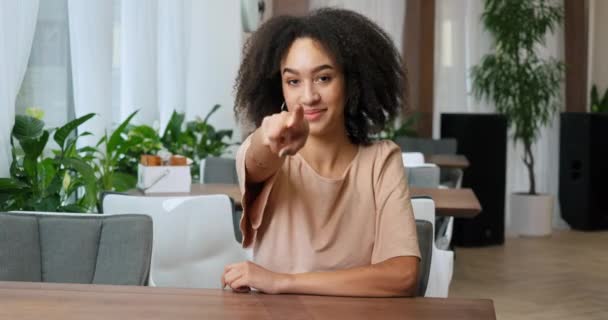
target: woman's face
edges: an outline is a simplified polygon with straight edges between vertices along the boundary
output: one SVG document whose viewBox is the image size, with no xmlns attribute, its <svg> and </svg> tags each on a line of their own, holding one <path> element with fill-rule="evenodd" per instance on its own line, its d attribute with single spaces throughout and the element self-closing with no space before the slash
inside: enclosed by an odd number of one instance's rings
<svg viewBox="0 0 608 320">
<path fill-rule="evenodd" d="M 309 38 L 299 38 L 294 41 L 281 63 L 282 89 L 286 104 L 290 111 L 297 105 L 302 105 L 304 112 L 304 117 L 309 121 L 310 136 L 331 136 L 345 130 L 344 119 L 345 89 L 343 72 L 338 67 L 334 60 L 318 41 Z"/>
</svg>

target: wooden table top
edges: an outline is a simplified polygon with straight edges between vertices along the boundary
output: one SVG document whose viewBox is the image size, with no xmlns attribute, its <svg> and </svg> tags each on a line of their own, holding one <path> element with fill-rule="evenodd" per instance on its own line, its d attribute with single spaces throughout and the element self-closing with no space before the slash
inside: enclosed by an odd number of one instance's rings
<svg viewBox="0 0 608 320">
<path fill-rule="evenodd" d="M 436 164 L 437 166 L 445 168 L 454 168 L 465 169 L 471 165 L 465 155 L 451 154 L 434 154 L 432 155 L 425 155 L 425 162 Z"/>
<path fill-rule="evenodd" d="M 210 289 L 186 289 L 74 284 L 39 283 L 18 282 L 0 282 L 0 319 L 85 319 L 145 319 L 149 320 L 162 319 L 364 319 L 497 319 L 492 300 L 470 299 L 412 298 L 358 298 L 288 295 L 268 295 L 256 293 L 238 294 L 228 290 Z"/>
<path fill-rule="evenodd" d="M 435 201 L 435 205 L 438 216 L 453 216 L 459 218 L 472 218 L 478 215 L 481 211 L 481 206 L 477 198 L 472 190 L 467 188 L 459 189 L 438 189 L 416 188 L 410 188 L 412 197 L 421 196 L 429 196 Z M 200 184 L 196 183 L 192 185 L 190 193 L 155 193 L 147 194 L 147 196 L 174 196 L 197 195 L 225 194 L 232 198 L 238 208 L 242 208 L 241 199 L 241 194 L 239 186 L 230 184 Z M 135 195 L 143 195 L 143 192 L 139 190 L 132 190 L 127 193 Z"/>
<path fill-rule="evenodd" d="M 453 216 L 457 218 L 474 218 L 481 212 L 482 208 L 480 202 L 471 188 L 451 189 L 426 188 L 410 188 L 411 197 L 428 196 L 434 200 L 436 209 L 436 215 L 441 216 Z"/>
</svg>

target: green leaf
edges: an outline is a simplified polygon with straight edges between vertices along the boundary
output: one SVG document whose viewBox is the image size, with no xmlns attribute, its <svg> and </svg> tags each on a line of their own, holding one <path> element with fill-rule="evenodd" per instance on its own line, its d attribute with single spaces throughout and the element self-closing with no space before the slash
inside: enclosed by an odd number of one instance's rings
<svg viewBox="0 0 608 320">
<path fill-rule="evenodd" d="M 181 114 L 174 111 L 168 123 L 162 138 L 161 139 L 167 148 L 171 142 L 176 142 L 181 134 L 181 129 L 185 118 L 185 114 Z"/>
<path fill-rule="evenodd" d="M 42 153 L 48 141 L 49 137 L 49 131 L 44 130 L 41 136 L 36 138 L 20 140 L 20 144 L 23 149 L 26 158 L 35 159 L 39 158 Z"/>
<path fill-rule="evenodd" d="M 600 104 L 600 101 L 597 86 L 595 85 L 593 85 L 591 91 L 591 104 L 592 106 L 596 106 Z"/>
<path fill-rule="evenodd" d="M 12 135 L 14 137 L 21 142 L 22 140 L 31 139 L 35 139 L 41 136 L 43 132 L 44 125 L 43 121 L 30 116 L 22 115 L 16 115 L 15 119 L 15 123 L 13 128 Z"/>
<path fill-rule="evenodd" d="M 79 149 L 78 148 L 78 153 L 95 153 L 99 152 L 98 149 L 94 148 L 90 146 L 86 146 Z"/>
<path fill-rule="evenodd" d="M 608 88 L 607 88 L 604 93 L 603 97 L 600 103 L 602 111 L 604 112 L 608 111 Z"/>
<path fill-rule="evenodd" d="M 218 104 L 217 104 L 213 106 L 213 107 L 210 111 L 205 117 L 203 121 L 203 123 L 207 123 L 209 118 L 211 117 L 211 115 L 215 113 L 221 106 Z"/>
<path fill-rule="evenodd" d="M 96 180 L 95 174 L 93 168 L 87 163 L 80 159 L 76 158 L 66 158 L 61 160 L 61 162 L 65 167 L 73 170 L 79 173 L 83 177 L 85 181 L 90 182 L 95 182 Z"/>
<path fill-rule="evenodd" d="M 24 171 L 28 180 L 32 185 L 36 185 L 37 177 L 38 177 L 37 168 L 37 161 L 38 160 L 27 157 L 23 159 L 23 165 Z"/>
<path fill-rule="evenodd" d="M 111 183 L 113 187 L 114 191 L 123 192 L 135 188 L 137 181 L 137 177 L 133 175 L 128 174 L 121 172 L 114 172 L 111 177 Z"/>
<path fill-rule="evenodd" d="M 53 138 L 63 151 L 64 149 L 64 145 L 67 138 L 76 128 L 82 124 L 87 121 L 95 115 L 94 113 L 90 113 L 86 115 L 76 119 L 69 122 L 65 125 L 59 128 L 55 133 Z"/>
<path fill-rule="evenodd" d="M 122 140 L 121 135 L 131 120 L 138 112 L 139 111 L 135 111 L 124 120 L 114 131 L 110 137 L 109 141 L 108 142 L 107 149 L 111 152 L 113 152 L 116 148 L 120 142 Z"/>
<path fill-rule="evenodd" d="M 142 136 L 151 139 L 159 139 L 158 136 L 157 132 L 151 127 L 146 125 L 141 125 L 134 127 L 129 133 L 134 134 Z"/>
<path fill-rule="evenodd" d="M 85 213 L 88 211 L 87 208 L 85 208 L 77 204 L 68 204 L 70 205 L 61 206 L 57 208 L 58 213 L 59 212 L 78 213 Z"/>
<path fill-rule="evenodd" d="M 33 208 L 31 208 L 35 211 L 50 212 L 57 212 L 60 204 L 60 200 L 58 195 L 50 195 L 50 196 L 40 199 L 37 201 L 33 203 Z"/>
<path fill-rule="evenodd" d="M 18 180 L 17 180 L 10 178 L 0 178 L 0 191 L 4 192 L 9 191 L 15 191 L 22 190 L 28 188 L 28 185 Z"/>
<path fill-rule="evenodd" d="M 46 192 L 48 192 L 48 189 L 57 172 L 57 170 L 54 159 L 48 158 L 38 163 L 38 172 L 39 182 L 38 180 L 39 186 L 39 190 Z"/>
</svg>

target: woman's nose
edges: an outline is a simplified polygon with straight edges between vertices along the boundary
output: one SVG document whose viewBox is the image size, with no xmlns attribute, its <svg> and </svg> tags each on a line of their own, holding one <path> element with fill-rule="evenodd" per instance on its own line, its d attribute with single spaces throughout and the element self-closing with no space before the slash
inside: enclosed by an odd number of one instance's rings
<svg viewBox="0 0 608 320">
<path fill-rule="evenodd" d="M 316 103 L 320 100 L 320 95 L 316 90 L 312 84 L 311 84 L 304 86 L 302 94 L 300 98 L 300 103 L 306 105 L 312 105 Z"/>
</svg>

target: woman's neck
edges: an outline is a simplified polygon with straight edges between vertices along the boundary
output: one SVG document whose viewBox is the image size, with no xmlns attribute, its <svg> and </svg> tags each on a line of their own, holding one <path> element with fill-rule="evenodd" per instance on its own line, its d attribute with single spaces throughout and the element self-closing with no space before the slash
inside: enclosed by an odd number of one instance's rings
<svg viewBox="0 0 608 320">
<path fill-rule="evenodd" d="M 322 137 L 309 136 L 304 147 L 299 152 L 300 156 L 318 173 L 323 177 L 334 178 L 340 178 L 351 162 L 356 155 L 358 150 L 358 146 L 352 143 L 344 131 L 344 135 L 336 135 L 330 138 Z"/>
</svg>

